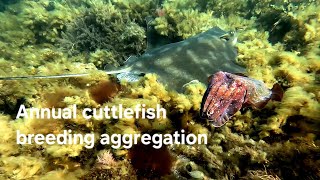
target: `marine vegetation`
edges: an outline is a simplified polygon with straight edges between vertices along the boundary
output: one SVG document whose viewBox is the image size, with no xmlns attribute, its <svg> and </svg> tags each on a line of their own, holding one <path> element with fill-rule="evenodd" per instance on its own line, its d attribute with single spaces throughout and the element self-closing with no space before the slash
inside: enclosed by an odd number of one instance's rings
<svg viewBox="0 0 320 180">
<path fill-rule="evenodd" d="M 12 2 L 0 1 L 0 77 L 25 76 L 41 76 L 85 73 L 87 76 L 46 79 L 0 80 L 0 179 L 180 179 L 320 179 L 320 174 L 320 35 L 320 20 L 319 1 L 310 0 L 306 1 L 278 1 L 264 0 L 260 1 L 184 0 L 131 0 L 90 1 L 84 0 L 25 0 Z M 126 58 L 135 55 L 139 58 L 153 50 L 147 48 L 150 28 L 165 42 L 181 41 L 180 45 L 214 27 L 218 27 L 226 32 L 235 32 L 238 39 L 236 46 L 223 51 L 234 60 L 237 53 L 237 62 L 245 67 L 247 79 L 263 82 L 264 88 L 269 94 L 274 84 L 278 83 L 284 91 L 282 101 L 268 101 L 264 108 L 242 107 L 228 116 L 229 120 L 220 128 L 200 117 L 201 103 L 206 91 L 205 79 L 186 84 L 180 91 L 170 88 L 172 79 L 161 80 L 163 74 L 148 70 L 137 82 L 117 81 L 116 76 L 107 74 L 102 70 L 105 65 L 111 64 L 124 67 Z M 164 147 L 158 150 L 138 144 L 130 149 L 121 148 L 115 149 L 108 145 L 99 144 L 98 137 L 102 134 L 172 133 L 183 129 L 188 134 L 207 134 L 208 143 L 197 145 L 175 144 Z M 127 108 L 133 108 L 138 104 L 145 104 L 146 108 L 155 108 L 158 104 L 167 110 L 167 117 L 155 119 L 125 118 L 94 118 L 87 120 L 80 115 L 84 108 L 97 108 L 120 104 Z M 90 133 L 95 137 L 95 146 L 91 149 L 86 148 L 84 144 L 29 144 L 17 145 L 16 140 L 16 130 L 24 134 L 59 134 L 67 130 L 84 135 Z M 29 111 L 31 107 L 44 108 L 68 108 L 75 104 L 78 108 L 76 119 L 37 119 L 33 117 L 15 118 L 21 104 Z M 207 73 L 211 75 L 220 70 L 222 62 L 215 66 L 216 71 Z M 163 51 L 163 55 L 173 60 L 174 53 L 168 54 Z M 218 37 L 223 37 L 221 42 L 228 42 L 227 38 L 219 33 Z M 243 80 L 243 76 L 231 76 Z"/>
<path fill-rule="evenodd" d="M 102 69 L 107 64 L 111 64 L 115 66 L 119 66 L 131 55 L 142 53 L 146 47 L 146 43 L 145 41 L 146 37 L 145 29 L 137 24 L 130 16 L 129 14 L 123 14 L 123 12 L 110 3 L 101 3 L 98 2 L 91 5 L 91 7 L 83 11 L 80 16 L 76 18 L 71 22 L 67 24 L 66 31 L 62 33 L 62 37 L 59 42 L 61 47 L 71 55 L 76 55 L 80 53 L 92 53 L 92 59 L 88 61 L 94 63 L 98 68 Z"/>
</svg>

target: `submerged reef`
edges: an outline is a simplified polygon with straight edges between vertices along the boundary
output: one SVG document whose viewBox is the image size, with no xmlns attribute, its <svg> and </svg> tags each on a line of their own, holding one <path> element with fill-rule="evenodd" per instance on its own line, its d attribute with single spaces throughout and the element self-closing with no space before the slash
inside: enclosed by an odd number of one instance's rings
<svg viewBox="0 0 320 180">
<path fill-rule="evenodd" d="M 81 77 L 50 79 L 16 80 L 12 81 L 0 80 L 0 179 L 175 179 L 320 179 L 320 5 L 318 1 L 274 1 L 270 0 L 258 1 L 242 1 L 166 0 L 161 1 L 143 0 L 80 1 L 70 0 L 25 0 L 12 3 L 0 0 L 0 32 L 0 77 L 87 73 L 91 75 Z M 202 97 L 206 88 L 202 83 L 189 83 L 181 94 L 167 89 L 164 83 L 158 83 L 156 74 L 148 74 L 136 83 L 116 82 L 113 77 L 100 70 L 107 64 L 121 65 L 128 56 L 142 54 L 147 49 L 148 28 L 153 28 L 159 36 L 173 40 L 181 40 L 205 31 L 215 25 L 227 30 L 237 30 L 238 38 L 238 62 L 245 66 L 249 77 L 263 81 L 269 89 L 277 82 L 284 90 L 284 96 L 281 102 L 270 102 L 261 110 L 246 107 L 237 112 L 223 127 L 217 128 L 200 117 L 199 113 Z M 208 138 L 208 144 L 195 145 L 175 144 L 166 146 L 158 151 L 139 144 L 128 150 L 124 148 L 114 149 L 109 145 L 100 145 L 97 138 L 93 149 L 87 149 L 84 144 L 59 145 L 55 144 L 34 144 L 17 145 L 16 140 L 16 131 L 26 134 L 59 134 L 68 129 L 78 134 L 92 133 L 96 137 L 105 134 L 171 133 L 182 129 L 187 133 L 206 134 Z M 96 108 L 121 104 L 126 108 L 133 108 L 138 104 L 143 104 L 154 109 L 158 104 L 167 110 L 167 117 L 156 119 L 100 118 L 87 120 L 80 115 L 83 108 Z M 34 117 L 16 118 L 20 105 L 24 105 L 29 111 L 31 107 L 44 108 L 61 108 L 72 107 L 75 103 L 78 108 L 76 119 L 38 119 Z M 141 160 L 141 151 L 147 152 Z"/>
</svg>

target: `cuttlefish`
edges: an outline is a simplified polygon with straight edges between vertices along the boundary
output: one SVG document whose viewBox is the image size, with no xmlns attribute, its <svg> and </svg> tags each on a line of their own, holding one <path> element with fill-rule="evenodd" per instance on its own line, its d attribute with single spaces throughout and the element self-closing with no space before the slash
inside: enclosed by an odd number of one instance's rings
<svg viewBox="0 0 320 180">
<path fill-rule="evenodd" d="M 235 47 L 237 40 L 235 33 L 231 32 L 227 32 L 217 27 L 215 27 L 182 41 L 165 45 L 148 51 L 144 54 L 138 57 L 132 56 L 125 63 L 125 65 L 118 68 L 113 68 L 107 67 L 105 70 L 107 74 L 115 74 L 118 80 L 137 81 L 143 76 L 148 73 L 154 73 L 158 75 L 158 80 L 167 86 L 168 89 L 174 90 L 181 92 L 185 84 L 199 81 L 206 84 L 207 77 L 219 71 L 234 72 L 234 73 L 245 72 L 245 68 L 236 63 L 237 51 Z M 89 74 L 62 74 L 64 75 L 44 76 L 34 76 L 12 77 L 0 77 L 0 80 L 35 79 L 36 78 L 52 78 L 75 77 L 84 76 Z"/>
<path fill-rule="evenodd" d="M 219 71 L 211 76 L 209 78 L 208 86 L 202 100 L 200 112 L 200 116 L 206 119 L 214 125 L 212 126 L 219 127 L 223 125 L 238 111 L 245 106 L 250 106 L 256 109 L 260 109 L 264 107 L 270 100 L 281 101 L 283 95 L 283 91 L 279 84 L 274 84 L 272 89 L 270 89 L 261 81 L 247 77 L 243 75 L 231 74 L 231 73 Z"/>
</svg>

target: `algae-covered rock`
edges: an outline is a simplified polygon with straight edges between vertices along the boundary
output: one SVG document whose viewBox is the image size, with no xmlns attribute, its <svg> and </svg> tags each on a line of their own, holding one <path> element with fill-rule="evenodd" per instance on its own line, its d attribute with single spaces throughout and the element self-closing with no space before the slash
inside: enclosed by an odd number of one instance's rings
<svg viewBox="0 0 320 180">
<path fill-rule="evenodd" d="M 95 52 L 94 57 L 101 56 L 105 59 L 101 62 L 101 58 L 91 58 L 89 62 L 92 62 L 101 69 L 107 64 L 120 65 L 131 55 L 135 55 L 143 52 L 146 46 L 145 39 L 145 31 L 142 27 L 135 23 L 129 14 L 123 14 L 123 12 L 112 4 L 108 3 L 97 2 L 88 9 L 86 10 L 73 21 L 67 24 L 66 31 L 62 33 L 62 37 L 60 40 L 60 46 L 71 55 L 75 55 L 81 53 L 86 53 Z M 98 55 L 96 51 L 100 52 L 104 51 L 106 53 Z"/>
<path fill-rule="evenodd" d="M 31 30 L 34 35 L 35 43 L 52 43 L 56 42 L 64 28 L 66 27 L 66 23 L 72 21 L 77 14 L 81 11 L 81 8 L 75 9 L 71 6 L 66 5 L 64 2 L 44 0 L 39 1 L 22 1 L 18 4 L 9 9 L 12 13 L 17 13 L 19 18 L 18 18 L 20 26 L 23 26 L 28 29 Z"/>
</svg>

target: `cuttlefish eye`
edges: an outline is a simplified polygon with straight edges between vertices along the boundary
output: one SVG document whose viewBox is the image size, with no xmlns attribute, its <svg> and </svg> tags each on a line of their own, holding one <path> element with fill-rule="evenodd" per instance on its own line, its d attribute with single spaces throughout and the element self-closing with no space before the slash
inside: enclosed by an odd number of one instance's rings
<svg viewBox="0 0 320 180">
<path fill-rule="evenodd" d="M 207 117 L 211 117 L 214 113 L 213 111 L 208 111 L 207 113 Z"/>
</svg>

